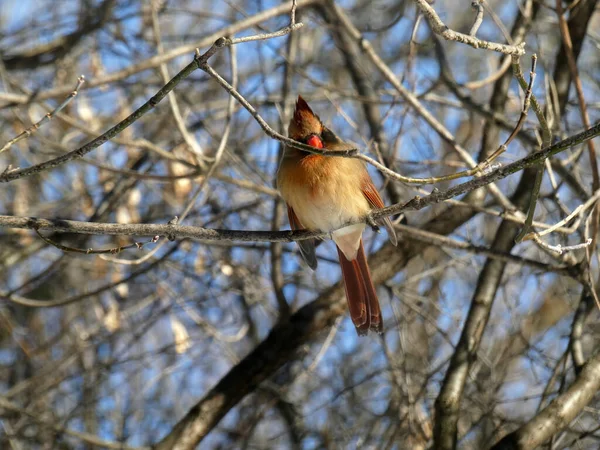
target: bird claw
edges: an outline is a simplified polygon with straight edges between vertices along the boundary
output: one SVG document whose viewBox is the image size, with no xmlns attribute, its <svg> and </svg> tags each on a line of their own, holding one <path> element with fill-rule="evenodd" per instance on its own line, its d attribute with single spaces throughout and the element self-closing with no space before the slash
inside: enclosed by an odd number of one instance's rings
<svg viewBox="0 0 600 450">
<path fill-rule="evenodd" d="M 366 220 L 367 223 L 371 228 L 374 232 L 381 233 L 380 227 L 379 226 L 372 217 L 368 216 Z"/>
</svg>

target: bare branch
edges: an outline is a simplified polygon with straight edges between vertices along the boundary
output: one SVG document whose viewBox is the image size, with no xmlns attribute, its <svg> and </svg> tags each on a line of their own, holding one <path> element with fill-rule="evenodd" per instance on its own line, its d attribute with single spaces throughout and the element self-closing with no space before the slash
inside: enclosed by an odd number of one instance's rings
<svg viewBox="0 0 600 450">
<path fill-rule="evenodd" d="M 452 30 L 447 27 L 440 18 L 432 6 L 425 0 L 415 0 L 418 7 L 426 17 L 430 26 L 432 31 L 449 41 L 454 41 L 466 44 L 478 49 L 484 49 L 512 55 L 523 55 L 525 52 L 525 42 L 518 45 L 508 45 L 487 41 L 481 40 L 471 35 L 467 35 Z"/>
<path fill-rule="evenodd" d="M 37 131 L 42 126 L 49 121 L 69 104 L 77 95 L 81 87 L 85 81 L 84 75 L 79 76 L 75 89 L 59 104 L 59 105 L 37 122 L 9 141 L 0 149 L 0 153 L 1 153 L 7 150 L 13 145 L 23 139 L 27 138 Z"/>
<path fill-rule="evenodd" d="M 257 35 L 236 39 L 221 37 L 201 56 L 197 50 L 195 58 L 166 84 L 150 99 L 125 119 L 98 137 L 81 147 L 57 158 L 25 169 L 16 169 L 8 168 L 0 174 L 0 182 L 9 182 L 24 177 L 30 176 L 53 168 L 82 157 L 116 136 L 152 109 L 182 81 L 191 75 L 196 69 L 204 67 L 209 59 L 226 46 L 257 40 L 263 40 L 286 35 L 290 32 L 303 26 L 303 23 L 296 23 L 276 32 Z M 292 5 L 296 7 L 296 1 Z"/>
<path fill-rule="evenodd" d="M 30 418 L 37 423 L 45 427 L 47 427 L 59 433 L 63 433 L 73 437 L 89 445 L 98 446 L 108 449 L 129 450 L 148 450 L 148 447 L 132 447 L 116 442 L 110 442 L 88 433 L 73 430 L 50 421 L 45 420 L 29 409 L 22 408 L 5 398 L 0 398 L 0 408 L 5 409 L 3 410 L 14 412 Z"/>
<path fill-rule="evenodd" d="M 565 392 L 557 397 L 543 410 L 520 428 L 501 439 L 497 444 L 493 446 L 491 450 L 500 450 L 529 449 L 536 448 L 546 442 L 555 434 L 569 425 L 572 421 L 590 401 L 600 388 L 600 352 L 596 352 L 596 354 L 590 358 L 577 378 Z"/>
<path fill-rule="evenodd" d="M 482 5 L 480 0 L 474 0 L 471 4 L 472 8 L 476 9 L 477 11 L 476 17 L 474 22 L 469 32 L 469 36 L 475 37 L 477 32 L 482 24 L 484 11 L 483 5 Z"/>
<path fill-rule="evenodd" d="M 235 22 L 193 43 L 180 46 L 162 55 L 156 55 L 124 69 L 93 79 L 87 80 L 86 85 L 88 89 L 102 86 L 122 80 L 143 71 L 158 67 L 161 63 L 170 61 L 178 57 L 194 52 L 196 48 L 202 48 L 210 45 L 221 36 L 230 36 L 255 26 L 274 17 L 289 13 L 293 5 L 293 1 L 287 1 L 269 9 Z M 0 98 L 8 102 L 23 103 L 45 100 L 56 97 L 61 97 L 69 94 L 69 90 L 61 87 L 29 95 L 20 95 L 16 94 L 6 95 L 0 92 Z M 297 0 L 297 8 L 307 8 L 320 0 Z"/>
</svg>

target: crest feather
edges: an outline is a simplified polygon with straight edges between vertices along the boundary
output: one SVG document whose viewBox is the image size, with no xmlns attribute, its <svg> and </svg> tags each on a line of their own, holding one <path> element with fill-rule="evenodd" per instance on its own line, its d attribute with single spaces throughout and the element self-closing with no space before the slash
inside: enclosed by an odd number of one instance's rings
<svg viewBox="0 0 600 450">
<path fill-rule="evenodd" d="M 296 104 L 295 112 L 306 111 L 312 114 L 314 114 L 313 112 L 307 103 L 300 94 L 298 96 Z"/>
<path fill-rule="evenodd" d="M 293 117 L 290 123 L 288 134 L 293 139 L 302 140 L 311 134 L 315 134 L 320 135 L 323 128 L 320 118 L 315 114 L 304 99 L 299 94 L 296 104 Z"/>
</svg>

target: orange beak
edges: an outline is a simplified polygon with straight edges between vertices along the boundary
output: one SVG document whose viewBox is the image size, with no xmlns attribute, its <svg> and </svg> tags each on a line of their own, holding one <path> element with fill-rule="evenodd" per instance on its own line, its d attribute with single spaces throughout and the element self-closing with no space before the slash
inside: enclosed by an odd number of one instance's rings
<svg viewBox="0 0 600 450">
<path fill-rule="evenodd" d="M 321 149 L 324 147 L 323 144 L 322 140 L 319 137 L 315 135 L 311 135 L 307 140 L 307 144 L 313 147 Z"/>
</svg>

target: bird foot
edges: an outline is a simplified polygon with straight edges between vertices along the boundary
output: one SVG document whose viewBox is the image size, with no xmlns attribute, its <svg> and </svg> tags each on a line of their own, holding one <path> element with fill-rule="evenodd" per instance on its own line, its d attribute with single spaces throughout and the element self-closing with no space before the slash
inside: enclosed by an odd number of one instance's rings
<svg viewBox="0 0 600 450">
<path fill-rule="evenodd" d="M 381 233 L 380 227 L 378 225 L 375 221 L 371 216 L 367 216 L 366 221 L 367 223 L 371 228 L 374 232 Z"/>
</svg>

